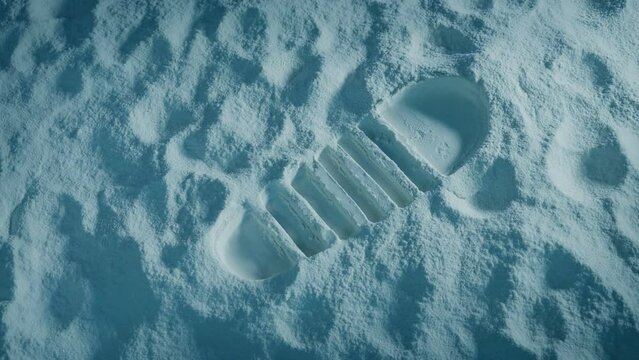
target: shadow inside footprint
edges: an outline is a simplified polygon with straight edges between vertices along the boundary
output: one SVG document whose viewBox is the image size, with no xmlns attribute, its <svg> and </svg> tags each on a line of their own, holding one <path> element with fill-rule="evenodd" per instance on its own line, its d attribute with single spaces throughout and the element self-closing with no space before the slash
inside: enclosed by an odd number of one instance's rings
<svg viewBox="0 0 639 360">
<path fill-rule="evenodd" d="M 269 223 L 252 208 L 243 208 L 233 212 L 232 218 L 228 219 L 224 229 L 219 232 L 219 237 L 216 241 L 216 251 L 219 258 L 228 271 L 242 278 L 252 280 L 259 280 L 268 278 L 292 269 L 296 263 L 291 255 L 279 243 L 278 234 Z"/>
<path fill-rule="evenodd" d="M 435 169 L 445 175 L 450 175 L 460 167 L 468 156 L 481 144 L 488 131 L 489 104 L 485 92 L 479 85 L 458 77 L 440 77 L 426 80 L 405 88 L 395 95 L 381 111 L 382 117 Z"/>
<path fill-rule="evenodd" d="M 268 278 L 293 268 L 300 257 L 284 244 L 295 244 L 305 256 L 312 256 L 326 249 L 332 242 L 326 234 L 330 231 L 343 240 L 357 234 L 365 223 L 383 221 L 396 206 L 406 206 L 414 197 L 414 190 L 428 191 L 440 182 L 424 160 L 445 176 L 453 173 L 482 142 L 487 133 L 489 112 L 488 99 L 482 86 L 457 77 L 439 77 L 417 83 L 399 92 L 381 112 L 382 120 L 369 116 L 361 120 L 358 127 L 340 139 L 338 148 L 324 147 L 313 164 L 301 164 L 289 183 L 296 196 L 277 195 L 277 191 L 267 191 L 266 212 L 251 210 L 253 205 L 247 204 L 235 210 L 226 210 L 229 215 L 212 229 L 211 236 L 219 260 L 228 271 L 244 279 L 256 280 Z M 487 209 L 505 209 L 517 195 L 517 185 L 512 164 L 506 160 L 497 160 L 486 176 L 484 188 L 477 201 Z M 242 160 L 232 155 L 234 141 L 230 140 L 211 144 L 224 143 L 226 147 L 210 152 L 227 171 L 232 163 L 223 164 L 225 160 Z M 396 330 L 403 346 L 410 346 L 414 337 L 400 328 Z M 403 310 L 399 309 L 396 316 L 401 324 L 414 322 L 405 318 Z M 293 200 L 297 195 L 304 200 L 299 202 Z M 304 74 L 304 80 L 311 79 L 310 74 Z M 417 303 L 401 305 L 415 307 Z M 315 224 L 314 217 L 323 224 Z"/>
</svg>

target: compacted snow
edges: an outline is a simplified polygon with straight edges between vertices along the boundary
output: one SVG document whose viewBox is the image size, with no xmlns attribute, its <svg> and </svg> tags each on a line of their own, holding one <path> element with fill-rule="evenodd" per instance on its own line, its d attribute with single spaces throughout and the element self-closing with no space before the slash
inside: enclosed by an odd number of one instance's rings
<svg viewBox="0 0 639 360">
<path fill-rule="evenodd" d="M 596 359 L 639 359 L 639 16 L 639 2 L 628 0 L 471 0 L 214 2 L 210 1 L 0 0 L 0 359 Z"/>
</svg>

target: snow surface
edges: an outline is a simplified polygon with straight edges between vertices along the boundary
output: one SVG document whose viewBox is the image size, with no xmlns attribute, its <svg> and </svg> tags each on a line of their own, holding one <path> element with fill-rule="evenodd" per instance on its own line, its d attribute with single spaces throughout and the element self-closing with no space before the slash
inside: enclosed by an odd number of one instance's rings
<svg viewBox="0 0 639 360">
<path fill-rule="evenodd" d="M 470 0 L 214 2 L 206 1 L 0 0 L 0 359 L 185 359 L 464 359 L 637 359 L 639 355 L 639 56 L 639 2 L 632 0 Z"/>
</svg>

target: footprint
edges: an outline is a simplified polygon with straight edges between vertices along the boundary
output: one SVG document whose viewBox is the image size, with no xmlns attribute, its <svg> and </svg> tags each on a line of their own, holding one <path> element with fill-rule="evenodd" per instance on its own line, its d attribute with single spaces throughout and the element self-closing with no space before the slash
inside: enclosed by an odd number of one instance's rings
<svg viewBox="0 0 639 360">
<path fill-rule="evenodd" d="M 420 160 L 411 150 L 388 125 L 366 117 L 360 124 L 360 128 L 370 140 L 372 140 L 375 144 L 384 154 L 387 157 L 397 164 L 400 170 L 422 191 L 427 191 L 434 187 L 436 180 L 431 170 L 425 162 Z"/>
<path fill-rule="evenodd" d="M 424 81 L 401 90 L 382 111 L 382 115 L 393 129 L 441 174 L 449 175 L 455 172 L 483 141 L 488 131 L 489 106 L 487 97 L 480 87 L 466 80 L 455 77 L 441 77 Z"/>
<path fill-rule="evenodd" d="M 439 175 L 452 175 L 480 145 L 486 135 L 489 115 L 487 98 L 480 86 L 460 78 L 445 77 L 426 80 L 406 88 L 391 98 L 389 102 L 380 106 L 379 116 L 370 116 L 363 120 L 358 127 L 343 135 L 337 142 L 322 149 L 312 162 L 300 165 L 297 171 L 267 186 L 261 199 L 245 199 L 232 210 L 226 209 L 224 219 L 214 226 L 209 236 L 218 257 L 226 269 L 242 278 L 255 280 L 268 278 L 293 268 L 299 259 L 312 256 L 328 248 L 338 238 L 344 240 L 356 235 L 364 225 L 381 221 L 388 217 L 393 210 L 410 204 L 419 191 L 428 191 L 437 185 Z M 513 171 L 511 163 L 500 159 L 489 176 L 510 176 Z M 513 189 L 496 203 L 485 204 L 497 210 L 506 206 L 511 202 Z M 505 182 L 507 189 L 514 182 L 511 176 Z M 488 196 L 498 191 L 488 187 Z"/>
<path fill-rule="evenodd" d="M 215 240 L 214 248 L 215 254 L 228 271 L 244 279 L 257 280 L 268 278 L 292 269 L 296 264 L 295 255 L 280 242 L 278 238 L 285 236 L 276 226 L 269 216 L 249 205 L 226 208 L 225 216 L 213 228 L 211 237 Z"/>
<path fill-rule="evenodd" d="M 336 240 L 335 235 L 323 227 L 318 217 L 306 206 L 303 203 L 299 197 L 295 195 L 291 189 L 287 189 L 279 183 L 273 183 L 267 191 L 266 209 L 282 227 L 291 238 L 300 250 L 308 257 L 312 256 L 330 247 Z"/>
<path fill-rule="evenodd" d="M 305 165 L 301 167 L 292 183 L 293 188 L 301 195 L 322 219 L 341 239 L 345 239 L 355 234 L 360 226 L 365 223 L 365 216 L 346 192 L 329 174 L 320 164 L 315 164 L 311 167 Z"/>
</svg>

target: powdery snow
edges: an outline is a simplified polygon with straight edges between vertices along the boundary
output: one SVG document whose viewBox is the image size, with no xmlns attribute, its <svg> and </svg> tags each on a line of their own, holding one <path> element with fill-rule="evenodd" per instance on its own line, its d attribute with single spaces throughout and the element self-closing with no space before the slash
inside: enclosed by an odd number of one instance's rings
<svg viewBox="0 0 639 360">
<path fill-rule="evenodd" d="M 233 1 L 0 0 L 0 359 L 180 359 L 422 359 L 426 358 L 531 359 L 635 359 L 639 348 L 639 2 L 624 0 L 462 0 L 237 2 Z"/>
</svg>

